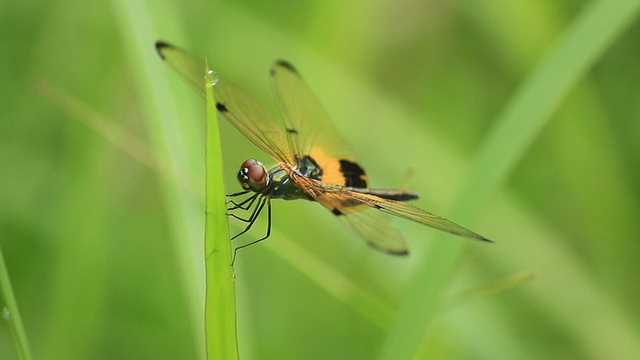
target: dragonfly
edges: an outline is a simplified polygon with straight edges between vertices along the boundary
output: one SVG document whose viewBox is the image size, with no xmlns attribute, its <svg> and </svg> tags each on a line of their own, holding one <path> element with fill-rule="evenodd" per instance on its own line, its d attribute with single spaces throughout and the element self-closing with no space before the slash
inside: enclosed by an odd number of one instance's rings
<svg viewBox="0 0 640 360">
<path fill-rule="evenodd" d="M 412 191 L 371 188 L 364 170 L 332 124 L 326 111 L 294 66 L 283 60 L 276 60 L 269 71 L 273 95 L 280 112 L 279 119 L 262 105 L 219 74 L 213 88 L 217 111 L 259 148 L 279 163 L 269 169 L 252 157 L 241 164 L 237 177 L 243 190 L 226 195 L 231 199 L 227 201 L 229 215 L 248 224 L 232 240 L 248 232 L 266 206 L 267 212 L 267 230 L 264 236 L 235 248 L 233 260 L 238 250 L 267 239 L 271 235 L 272 199 L 295 200 L 302 199 L 320 203 L 363 240 L 374 248 L 390 254 L 405 255 L 409 253 L 407 244 L 400 231 L 390 225 L 390 215 L 409 220 L 456 235 L 486 242 L 493 241 L 449 220 L 412 205 L 406 201 L 418 199 L 418 194 Z M 185 51 L 166 42 L 158 41 L 155 46 L 158 54 L 170 67 L 203 96 L 205 96 L 204 61 L 200 61 Z M 247 212 L 245 217 L 234 214 L 235 210 Z M 232 199 L 243 195 L 248 196 L 240 202 Z"/>
</svg>

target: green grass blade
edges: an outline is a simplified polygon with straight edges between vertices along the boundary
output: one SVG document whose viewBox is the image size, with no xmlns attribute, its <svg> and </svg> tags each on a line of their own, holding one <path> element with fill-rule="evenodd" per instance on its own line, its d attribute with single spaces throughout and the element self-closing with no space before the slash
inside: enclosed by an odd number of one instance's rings
<svg viewBox="0 0 640 360">
<path fill-rule="evenodd" d="M 113 121 L 57 86 L 44 79 L 35 79 L 33 83 L 35 90 L 42 96 L 46 98 L 68 114 L 72 116 L 72 119 L 82 124 L 113 145 L 128 154 L 134 159 L 167 180 L 175 183 L 183 190 L 191 194 L 194 200 L 201 200 L 201 192 L 181 174 L 172 172 L 168 163 L 143 140 L 133 135 L 129 130 L 122 127 Z"/>
<path fill-rule="evenodd" d="M 537 277 L 537 273 L 533 271 L 523 271 L 504 278 L 493 281 L 487 284 L 482 285 L 464 292 L 456 295 L 446 302 L 443 307 L 443 312 L 449 311 L 466 304 L 474 300 L 490 296 L 533 280 Z"/>
<path fill-rule="evenodd" d="M 9 276 L 2 252 L 0 247 L 0 287 L 2 304 L 0 302 L 3 319 L 9 323 L 11 331 L 20 359 L 27 360 L 32 358 L 25 331 L 14 295 Z"/>
<path fill-rule="evenodd" d="M 162 24 L 175 24 L 179 22 L 176 10 L 169 4 L 162 5 L 152 2 L 114 1 L 113 5 L 116 19 L 121 30 L 124 53 L 130 67 L 142 101 L 142 107 L 151 144 L 156 152 L 169 164 L 171 177 L 184 176 L 186 183 L 202 186 L 200 179 L 202 144 L 198 141 L 201 137 L 200 127 L 189 122 L 199 118 L 194 112 L 187 99 L 179 99 L 178 92 L 173 90 L 170 85 L 170 73 L 158 58 L 153 46 L 161 29 L 154 26 L 156 21 Z M 170 223 L 173 245 L 183 287 L 180 291 L 185 294 L 189 319 L 194 335 L 193 342 L 201 354 L 200 358 L 205 358 L 205 342 L 202 329 L 204 303 L 203 298 L 203 285 L 202 238 L 203 230 L 201 217 L 203 209 L 201 204 L 174 182 L 165 179 L 161 182 L 163 198 Z"/>
<path fill-rule="evenodd" d="M 267 248 L 272 252 L 322 289 L 351 308 L 354 312 L 359 314 L 381 329 L 388 329 L 393 318 L 393 306 L 376 294 L 369 291 L 360 284 L 336 269 L 315 254 L 299 244 L 292 238 L 277 230 L 273 230 L 271 235 L 278 240 L 278 246 Z"/>
<path fill-rule="evenodd" d="M 206 200 L 205 249 L 206 285 L 205 296 L 205 331 L 207 354 L 207 359 L 238 359 L 236 316 L 235 285 L 233 271 L 231 264 L 231 245 L 225 201 L 226 199 L 222 171 L 222 157 L 219 128 L 213 92 L 213 86 L 209 85 L 214 79 L 208 75 L 206 80 L 209 84 L 206 89 L 207 123 L 206 150 L 206 181 L 205 186 Z"/>
<path fill-rule="evenodd" d="M 205 254 L 213 254 L 205 261 L 206 273 L 205 329 L 209 357 L 213 359 L 230 359 L 237 358 L 236 336 L 235 305 L 235 287 L 231 265 L 228 219 L 225 213 L 225 194 L 222 176 L 222 164 L 220 143 L 215 104 L 212 97 L 208 97 L 207 107 L 211 110 L 208 114 L 206 182 L 206 203 Z M 44 81 L 38 81 L 36 85 L 39 92 L 54 102 L 84 124 L 111 143 L 120 148 L 137 160 L 169 181 L 174 182 L 197 197 L 190 184 L 185 184 L 184 179 L 173 177 L 159 156 L 152 151 L 142 140 L 130 134 L 63 91 Z M 229 350 L 236 352 L 235 358 Z"/>
<path fill-rule="evenodd" d="M 495 126 L 479 150 L 466 186 L 455 206 L 451 218 L 468 225 L 480 212 L 483 206 L 508 175 L 527 148 L 543 127 L 551 114 L 571 89 L 622 31 L 631 23 L 640 7 L 640 1 L 600 1 L 591 3 L 568 29 L 563 37 L 518 91 L 498 118 Z M 440 235 L 441 241 L 436 241 L 428 256 L 421 262 L 409 287 L 410 291 L 401 307 L 393 327 L 381 353 L 381 359 L 411 359 L 423 345 L 425 334 L 436 318 L 441 295 L 447 284 L 456 262 L 466 242 L 460 239 L 446 239 Z"/>
</svg>

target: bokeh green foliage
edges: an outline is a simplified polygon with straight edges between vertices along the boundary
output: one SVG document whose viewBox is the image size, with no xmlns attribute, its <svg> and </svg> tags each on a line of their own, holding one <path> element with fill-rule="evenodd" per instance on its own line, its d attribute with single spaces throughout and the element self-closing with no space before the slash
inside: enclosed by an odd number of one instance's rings
<svg viewBox="0 0 640 360">
<path fill-rule="evenodd" d="M 466 183 L 475 155 L 501 112 L 573 22 L 591 4 L 578 1 L 390 1 L 386 2 L 344 1 L 125 2 L 14 2 L 2 4 L 0 70 L 3 119 L 0 124 L 0 243 L 34 358 L 60 359 L 141 358 L 170 359 L 203 357 L 202 278 L 204 103 L 156 58 L 152 42 L 162 38 L 210 58 L 212 66 L 272 108 L 266 73 L 271 61 L 281 57 L 295 64 L 312 87 L 378 187 L 407 186 L 423 195 L 417 205 L 445 216 Z M 634 301 L 640 295 L 637 256 L 640 251 L 640 105 L 640 25 L 635 20 L 607 46 L 597 62 L 558 105 L 501 188 L 482 207 L 482 215 L 467 225 L 498 242 L 494 247 L 468 242 L 442 295 L 445 312 L 426 330 L 420 354 L 434 358 L 637 358 L 640 312 Z M 240 252 L 236 267 L 240 352 L 242 358 L 373 358 L 387 342 L 397 309 L 411 290 L 407 287 L 418 263 L 434 246 L 435 231 L 397 220 L 413 252 L 407 259 L 376 253 L 346 231 L 317 203 L 274 201 L 274 233 L 269 241 Z M 37 94 L 34 79 L 45 79 L 152 148 L 154 171 L 131 155 L 131 140 L 123 140 L 125 151 L 81 121 L 89 116 Z M 270 161 L 227 123 L 222 123 L 224 170 L 227 190 L 236 191 L 235 169 L 248 156 Z M 449 308 L 457 294 L 530 269 L 540 275 L 535 281 Z M 18 358 L 8 326 L 0 326 L 0 359 Z M 437 242 L 460 240 L 438 236 Z M 262 235 L 260 223 L 252 236 Z"/>
</svg>

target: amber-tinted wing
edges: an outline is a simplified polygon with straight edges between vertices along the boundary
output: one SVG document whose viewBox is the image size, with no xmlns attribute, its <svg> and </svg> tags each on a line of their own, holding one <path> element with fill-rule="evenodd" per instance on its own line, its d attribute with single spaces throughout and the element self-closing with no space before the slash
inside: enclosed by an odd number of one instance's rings
<svg viewBox="0 0 640 360">
<path fill-rule="evenodd" d="M 492 241 L 451 221 L 423 210 L 401 201 L 385 199 L 375 195 L 359 192 L 355 189 L 333 184 L 329 184 L 292 173 L 293 180 L 316 200 L 335 214 L 362 238 L 376 248 L 395 254 L 404 254 L 408 252 L 406 244 L 398 231 L 389 227 L 389 219 L 385 214 L 393 215 L 457 235 L 483 241 L 491 242 Z"/>
<path fill-rule="evenodd" d="M 331 122 L 325 109 L 305 82 L 297 70 L 288 62 L 281 60 L 274 63 L 270 72 L 273 92 L 286 128 L 293 152 L 300 158 L 306 155 L 311 156 L 323 170 L 323 181 L 343 185 L 350 185 L 358 187 L 366 187 L 366 179 L 363 171 L 357 164 L 351 151 Z"/>
<path fill-rule="evenodd" d="M 281 121 L 261 105 L 224 78 L 218 75 L 214 88 L 214 95 L 218 112 L 229 121 L 242 133 L 260 148 L 278 161 L 295 164 L 295 156 L 287 140 L 287 136 Z M 205 92 L 204 81 L 205 64 L 182 50 L 163 42 L 156 42 L 156 48 L 162 59 L 203 96 Z"/>
<path fill-rule="evenodd" d="M 401 232 L 391 226 L 390 219 L 388 215 L 369 207 L 359 206 L 360 207 L 343 208 L 341 213 L 338 217 L 346 226 L 371 246 L 385 252 L 397 255 L 406 255 L 409 253 L 407 244 Z"/>
</svg>

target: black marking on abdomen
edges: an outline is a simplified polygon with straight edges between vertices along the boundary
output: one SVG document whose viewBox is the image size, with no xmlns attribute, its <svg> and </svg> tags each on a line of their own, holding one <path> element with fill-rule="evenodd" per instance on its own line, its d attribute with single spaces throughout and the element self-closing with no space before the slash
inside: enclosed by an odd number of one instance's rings
<svg viewBox="0 0 640 360">
<path fill-rule="evenodd" d="M 228 112 L 228 110 L 225 105 L 225 104 L 218 102 L 216 104 L 216 109 L 221 112 L 224 112 L 222 113 Z"/>
<path fill-rule="evenodd" d="M 335 208 L 331 210 L 332 213 L 337 216 L 343 215 L 343 213 L 339 210 L 336 208 Z"/>
<path fill-rule="evenodd" d="M 345 181 L 345 186 L 359 188 L 367 188 L 367 183 L 364 171 L 357 163 L 342 159 L 339 160 L 340 164 L 340 172 L 344 175 Z"/>
<path fill-rule="evenodd" d="M 405 201 L 414 200 L 419 198 L 418 194 L 414 192 L 402 190 L 397 190 L 375 189 L 367 189 L 360 192 L 370 194 L 386 199 L 400 201 Z"/>
</svg>

